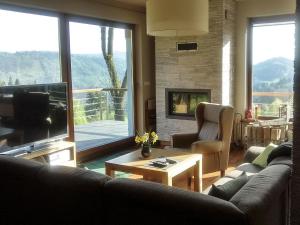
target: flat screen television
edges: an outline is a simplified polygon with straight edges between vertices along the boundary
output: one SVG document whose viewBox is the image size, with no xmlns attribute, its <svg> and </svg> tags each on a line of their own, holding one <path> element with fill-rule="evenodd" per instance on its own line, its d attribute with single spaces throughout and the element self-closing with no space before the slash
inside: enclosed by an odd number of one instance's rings
<svg viewBox="0 0 300 225">
<path fill-rule="evenodd" d="M 54 84 L 24 85 L 14 86 L 8 86 L 0 87 L 0 153 L 19 148 L 28 146 L 32 147 L 36 144 L 41 144 L 52 140 L 61 139 L 68 135 L 67 128 L 67 87 L 66 83 L 56 83 Z"/>
</svg>

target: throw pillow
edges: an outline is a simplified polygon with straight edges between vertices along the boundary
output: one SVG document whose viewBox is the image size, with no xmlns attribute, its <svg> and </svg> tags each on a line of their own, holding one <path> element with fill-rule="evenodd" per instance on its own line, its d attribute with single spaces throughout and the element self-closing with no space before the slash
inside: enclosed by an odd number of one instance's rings
<svg viewBox="0 0 300 225">
<path fill-rule="evenodd" d="M 253 164 L 257 165 L 263 168 L 265 168 L 266 167 L 268 163 L 267 164 L 268 157 L 271 153 L 274 148 L 278 147 L 278 146 L 272 143 L 270 143 L 259 156 L 258 156 L 252 161 L 252 165 Z"/>
<path fill-rule="evenodd" d="M 291 153 L 293 145 L 292 146 L 292 142 L 286 142 L 279 145 L 279 146 L 272 150 L 272 151 L 268 157 L 267 162 L 268 164 L 274 159 L 278 157 L 284 156 L 291 157 Z"/>
<path fill-rule="evenodd" d="M 245 185 L 248 181 L 248 178 L 245 172 L 243 172 L 240 176 L 232 180 L 225 183 L 226 184 L 216 186 L 213 184 L 208 194 L 209 195 L 222 199 L 228 201 Z"/>
</svg>

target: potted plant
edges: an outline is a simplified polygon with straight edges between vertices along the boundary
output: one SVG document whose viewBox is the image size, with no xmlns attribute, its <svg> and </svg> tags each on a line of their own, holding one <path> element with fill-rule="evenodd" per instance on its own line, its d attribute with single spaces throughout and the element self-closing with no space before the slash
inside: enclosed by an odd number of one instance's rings
<svg viewBox="0 0 300 225">
<path fill-rule="evenodd" d="M 156 143 L 158 139 L 158 135 L 153 131 L 153 132 L 150 133 L 149 131 L 147 134 L 147 132 L 142 135 L 140 135 L 138 134 L 135 138 L 135 142 L 142 145 L 142 148 L 141 153 L 144 158 L 148 158 L 151 154 L 151 145 L 155 144 Z"/>
</svg>

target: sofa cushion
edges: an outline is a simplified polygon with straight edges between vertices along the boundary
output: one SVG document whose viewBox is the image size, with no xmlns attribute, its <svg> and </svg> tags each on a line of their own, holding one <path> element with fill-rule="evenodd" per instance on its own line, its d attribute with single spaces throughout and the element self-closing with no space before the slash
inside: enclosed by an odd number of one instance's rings
<svg viewBox="0 0 300 225">
<path fill-rule="evenodd" d="M 252 163 L 255 165 L 257 165 L 264 168 L 267 166 L 268 162 L 267 163 L 268 157 L 275 148 L 279 146 L 272 143 L 270 143 L 259 156 L 256 156 L 258 157 L 254 159 Z"/>
<path fill-rule="evenodd" d="M 244 162 L 246 163 L 250 163 L 260 154 L 264 151 L 265 147 L 255 146 L 251 146 L 246 152 L 244 158 Z"/>
<path fill-rule="evenodd" d="M 286 156 L 287 157 L 291 157 L 292 146 L 293 146 L 291 142 L 286 142 L 279 145 L 279 146 L 274 149 L 273 150 L 268 157 L 267 161 L 268 163 L 268 164 L 273 160 L 278 157 Z"/>
<path fill-rule="evenodd" d="M 225 176 L 223 177 L 222 177 L 215 182 L 214 181 L 214 185 L 219 186 L 217 185 L 222 185 L 228 182 L 229 181 L 233 180 L 233 178 Z M 203 191 L 201 192 L 204 194 L 208 195 L 209 192 L 212 186 L 211 184 L 210 186 Z"/>
<path fill-rule="evenodd" d="M 240 165 L 235 169 L 237 170 L 246 172 L 248 176 L 248 172 L 250 174 L 255 174 L 260 172 L 263 168 L 259 166 L 249 163 L 245 163 Z"/>
<path fill-rule="evenodd" d="M 231 199 L 234 194 L 239 190 L 247 183 L 248 179 L 248 178 L 245 172 L 243 172 L 240 176 L 232 180 L 225 183 L 226 184 L 216 186 L 213 184 L 208 194 L 209 195 L 222 199 L 227 201 Z"/>
<path fill-rule="evenodd" d="M 205 121 L 202 126 L 202 130 L 201 128 L 199 135 L 199 140 L 217 140 L 219 131 L 219 124 L 217 123 Z"/>
</svg>

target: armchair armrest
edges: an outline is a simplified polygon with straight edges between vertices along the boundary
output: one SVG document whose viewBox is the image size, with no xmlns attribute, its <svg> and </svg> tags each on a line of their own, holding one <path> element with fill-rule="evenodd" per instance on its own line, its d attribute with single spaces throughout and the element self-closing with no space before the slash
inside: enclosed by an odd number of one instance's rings
<svg viewBox="0 0 300 225">
<path fill-rule="evenodd" d="M 175 134 L 171 135 L 171 146 L 175 148 L 190 148 L 193 142 L 197 141 L 198 139 L 198 133 L 187 133 L 183 134 Z"/>
<path fill-rule="evenodd" d="M 221 151 L 223 146 L 223 142 L 221 141 L 215 141 L 201 140 L 203 141 L 198 141 L 193 143 L 192 146 L 192 152 L 203 154 L 210 154 L 217 153 Z"/>
</svg>

